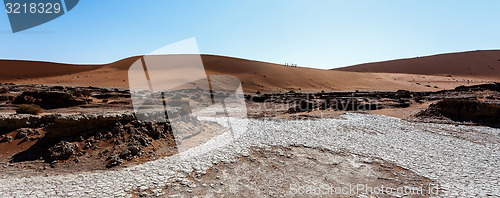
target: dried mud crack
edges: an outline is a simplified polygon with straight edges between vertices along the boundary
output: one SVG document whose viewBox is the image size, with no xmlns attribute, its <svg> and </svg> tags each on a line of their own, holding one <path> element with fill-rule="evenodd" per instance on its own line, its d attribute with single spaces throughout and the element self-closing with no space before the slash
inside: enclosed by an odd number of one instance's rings
<svg viewBox="0 0 500 198">
<path fill-rule="evenodd" d="M 500 153 L 498 142 L 487 142 L 479 144 L 450 136 L 443 136 L 435 133 L 450 131 L 464 132 L 472 131 L 499 136 L 499 129 L 484 127 L 421 123 L 411 123 L 400 119 L 377 115 L 357 114 L 344 114 L 341 119 L 323 119 L 308 121 L 233 119 L 242 126 L 249 126 L 238 131 L 237 138 L 227 142 L 228 138 L 234 137 L 226 133 L 215 137 L 206 143 L 181 153 L 130 167 L 109 171 L 99 171 L 43 177 L 37 176 L 21 178 L 14 176 L 1 179 L 2 186 L 1 193 L 10 196 L 20 195 L 61 196 L 124 196 L 148 189 L 160 194 L 171 184 L 193 177 L 193 172 L 208 173 L 221 162 L 228 163 L 252 152 L 252 148 L 261 148 L 267 145 L 279 147 L 302 146 L 310 148 L 323 148 L 337 153 L 347 150 L 353 154 L 377 159 L 394 164 L 429 179 L 433 183 L 439 185 L 444 196 L 498 196 L 499 160 Z M 207 117 L 200 120 L 224 123 L 228 120 Z M 474 190 L 463 190 L 467 185 L 474 185 Z"/>
<path fill-rule="evenodd" d="M 161 191 L 139 189 L 131 194 L 139 196 L 150 196 L 163 195 L 187 197 L 197 196 L 202 197 L 218 197 L 222 196 L 233 197 L 302 197 L 307 196 L 330 197 L 334 196 L 339 197 L 362 196 L 392 197 L 398 196 L 397 189 L 406 189 L 406 193 L 414 192 L 414 197 L 428 197 L 432 195 L 428 189 L 439 189 L 439 186 L 428 179 L 394 164 L 378 159 L 353 154 L 346 151 L 336 152 L 325 149 L 294 146 L 286 147 L 269 146 L 265 147 L 252 148 L 237 159 L 219 163 L 206 171 L 193 171 L 190 176 L 181 180 L 166 184 L 166 188 Z M 375 188 L 394 189 L 393 193 L 389 190 L 378 192 L 369 190 Z"/>
</svg>

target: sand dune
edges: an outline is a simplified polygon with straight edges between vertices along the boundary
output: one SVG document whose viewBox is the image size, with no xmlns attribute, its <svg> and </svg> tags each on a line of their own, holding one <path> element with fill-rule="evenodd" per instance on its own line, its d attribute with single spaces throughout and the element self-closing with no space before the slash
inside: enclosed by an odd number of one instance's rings
<svg viewBox="0 0 500 198">
<path fill-rule="evenodd" d="M 333 69 L 337 71 L 374 72 L 393 73 L 415 74 L 432 75 L 448 75 L 457 76 L 476 77 L 498 79 L 500 78 L 500 50 L 484 50 L 482 51 L 476 51 L 444 54 L 422 57 L 379 62 L 363 64 L 340 68 Z"/>
<path fill-rule="evenodd" d="M 81 65 L 54 63 L 50 62 L 11 60 L 0 60 L 0 82 L 5 83 L 10 82 L 22 84 L 32 83 L 35 84 L 58 84 L 80 86 L 99 86 L 101 85 L 107 87 L 126 87 L 129 85 L 124 80 L 127 78 L 126 71 L 134 61 L 138 59 L 138 57 L 132 57 L 112 63 L 100 65 Z"/>
<path fill-rule="evenodd" d="M 207 75 L 229 75 L 237 77 L 241 80 L 245 92 L 283 92 L 292 90 L 299 91 L 322 91 L 373 90 L 397 90 L 401 89 L 423 91 L 428 91 L 453 88 L 457 86 L 491 82 L 498 78 L 493 72 L 487 73 L 480 73 L 467 76 L 467 72 L 460 70 L 455 71 L 464 75 L 450 77 L 428 75 L 439 73 L 440 70 L 423 74 L 418 74 L 418 68 L 406 67 L 409 71 L 397 70 L 385 72 L 401 71 L 411 74 L 377 73 L 366 73 L 347 71 L 317 69 L 297 67 L 288 67 L 283 65 L 235 58 L 211 55 L 201 55 Z M 12 82 L 19 84 L 42 84 L 76 86 L 92 86 L 128 88 L 128 68 L 141 57 L 132 57 L 112 63 L 101 65 L 77 65 L 30 61 L 0 60 L 0 83 Z M 463 53 L 466 60 L 476 60 L 483 63 L 482 59 L 475 56 L 471 57 L 470 53 Z M 483 55 L 490 58 L 499 53 L 500 60 L 500 51 L 490 51 Z M 500 70 L 500 66 L 492 64 L 495 71 Z M 453 69 L 448 68 L 447 72 L 453 72 Z M 471 62 L 470 67 L 476 68 Z M 478 74 L 489 75 L 484 77 Z M 435 60 L 437 64 L 441 60 Z"/>
<path fill-rule="evenodd" d="M 89 71 L 101 68 L 101 66 L 97 65 L 76 65 L 46 62 L 30 61 L 4 60 L 0 60 L 0 79 L 5 80 L 9 80 L 25 78 L 38 78 L 45 77 L 66 75 L 74 73 Z"/>
</svg>

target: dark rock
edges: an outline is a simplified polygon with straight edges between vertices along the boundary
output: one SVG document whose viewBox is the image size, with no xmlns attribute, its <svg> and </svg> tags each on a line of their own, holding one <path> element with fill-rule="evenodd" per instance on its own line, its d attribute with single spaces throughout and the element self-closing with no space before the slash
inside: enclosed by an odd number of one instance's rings
<svg viewBox="0 0 500 198">
<path fill-rule="evenodd" d="M 149 136 L 154 139 L 158 139 L 160 138 L 163 131 L 161 127 L 155 124 L 151 123 L 149 123 L 148 128 L 148 130 L 147 131 Z"/>
<path fill-rule="evenodd" d="M 138 155 L 141 150 L 142 150 L 141 147 L 140 147 L 136 145 L 130 145 L 128 148 L 128 149 L 131 153 L 133 157 L 134 156 Z"/>
<path fill-rule="evenodd" d="M 137 139 L 142 146 L 148 146 L 150 142 L 149 141 L 146 137 L 142 136 L 141 136 Z"/>
<path fill-rule="evenodd" d="M 110 157 L 110 161 L 109 162 L 106 166 L 106 168 L 110 168 L 121 165 L 122 164 L 123 164 L 122 160 L 118 157 L 115 155 L 114 155 Z"/>
<path fill-rule="evenodd" d="M 411 92 L 407 90 L 399 90 L 394 94 L 393 98 L 412 98 L 413 96 L 412 92 Z"/>
<path fill-rule="evenodd" d="M 30 129 L 20 129 L 15 137 L 15 139 L 21 139 L 27 137 L 30 131 Z"/>
<path fill-rule="evenodd" d="M 119 122 L 117 122 L 113 128 L 112 131 L 113 134 L 117 134 L 123 131 L 123 125 Z"/>
<path fill-rule="evenodd" d="M 75 149 L 79 148 L 77 147 L 79 146 L 63 141 L 60 142 L 48 149 L 48 153 L 46 159 L 48 160 L 46 161 L 62 160 L 66 160 L 68 159 L 75 154 Z"/>
<path fill-rule="evenodd" d="M 117 139 L 116 139 L 112 142 L 116 145 L 121 145 L 123 142 L 121 140 Z"/>
<path fill-rule="evenodd" d="M 68 93 L 59 91 L 25 91 L 13 101 L 13 104 L 34 104 L 38 105 L 43 108 L 48 109 L 68 107 L 76 106 L 90 103 L 91 101 L 90 99 L 78 98 Z"/>
<path fill-rule="evenodd" d="M 56 90 L 60 91 L 65 90 L 65 88 L 61 86 L 55 86 L 50 89 L 52 90 Z"/>
<path fill-rule="evenodd" d="M 13 101 L 15 97 L 13 96 L 0 95 L 0 101 Z"/>
<path fill-rule="evenodd" d="M 455 88 L 455 90 L 460 91 L 472 91 L 470 90 L 481 91 L 488 90 L 500 92 L 500 83 L 494 83 L 492 84 L 485 84 L 469 86 L 460 86 Z"/>
<path fill-rule="evenodd" d="M 131 151 L 127 149 L 123 151 L 119 154 L 119 158 L 124 159 L 125 159 L 130 156 L 131 156 Z"/>
<path fill-rule="evenodd" d="M 297 106 L 293 107 L 288 110 L 288 113 L 306 112 L 309 112 L 313 110 L 315 106 L 314 103 L 306 101 L 307 100 L 300 100 Z"/>
<path fill-rule="evenodd" d="M 124 98 L 130 98 L 131 96 L 130 94 L 126 93 L 119 93 L 114 92 L 110 93 L 96 94 L 95 94 L 91 96 L 98 99 L 102 99 L 117 98 L 119 97 Z"/>
<path fill-rule="evenodd" d="M 120 152 L 119 158 L 129 160 L 133 159 L 131 158 L 133 157 L 139 155 L 142 150 L 142 148 L 136 144 L 132 144 L 128 146 L 126 150 L 124 150 L 121 154 Z"/>
<path fill-rule="evenodd" d="M 22 143 L 26 142 L 31 139 L 27 137 L 25 137 L 19 142 Z"/>
<path fill-rule="evenodd" d="M 1 141 L 0 139 L 0 143 L 7 142 L 11 143 L 13 138 L 10 136 L 5 136 Z"/>
</svg>

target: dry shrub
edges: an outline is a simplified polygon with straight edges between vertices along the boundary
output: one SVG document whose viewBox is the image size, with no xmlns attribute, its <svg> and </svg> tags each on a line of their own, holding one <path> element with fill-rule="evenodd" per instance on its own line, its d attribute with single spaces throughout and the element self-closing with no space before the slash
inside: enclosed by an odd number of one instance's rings
<svg viewBox="0 0 500 198">
<path fill-rule="evenodd" d="M 40 106 L 33 104 L 23 104 L 18 107 L 16 111 L 17 114 L 28 114 L 37 115 L 41 113 L 42 113 L 42 108 Z"/>
</svg>

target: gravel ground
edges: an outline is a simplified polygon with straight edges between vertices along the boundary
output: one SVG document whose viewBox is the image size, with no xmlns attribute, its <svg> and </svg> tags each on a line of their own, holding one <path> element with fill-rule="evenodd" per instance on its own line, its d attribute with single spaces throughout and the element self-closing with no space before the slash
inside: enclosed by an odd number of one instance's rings
<svg viewBox="0 0 500 198">
<path fill-rule="evenodd" d="M 462 126 L 409 122 L 386 116 L 362 114 L 345 114 L 339 119 L 326 119 L 306 121 L 272 120 L 254 120 L 232 119 L 233 133 L 226 133 L 212 139 L 205 144 L 182 153 L 132 167 L 111 171 L 103 171 L 71 175 L 45 176 L 22 178 L 0 178 L 0 194 L 4 196 L 66 196 L 91 197 L 130 196 L 130 192 L 142 191 L 162 195 L 161 189 L 173 182 L 185 181 L 191 173 L 203 174 L 216 163 L 234 161 L 237 156 L 245 155 L 250 147 L 282 146 L 286 147 L 291 145 L 313 147 L 320 147 L 332 150 L 346 149 L 353 153 L 368 155 L 392 162 L 409 169 L 440 184 L 446 196 L 458 196 L 462 197 L 475 196 L 500 196 L 500 148 L 498 140 L 500 129 L 472 126 Z M 453 135 L 465 133 L 494 138 L 478 138 L 473 141 Z M 224 124 L 228 121 L 221 118 L 204 118 L 205 120 L 214 121 Z"/>
</svg>

